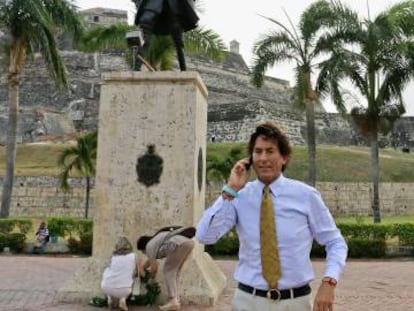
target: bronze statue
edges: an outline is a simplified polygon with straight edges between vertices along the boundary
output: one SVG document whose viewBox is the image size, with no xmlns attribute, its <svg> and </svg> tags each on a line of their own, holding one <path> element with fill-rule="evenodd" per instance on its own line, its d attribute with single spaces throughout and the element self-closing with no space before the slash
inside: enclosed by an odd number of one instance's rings
<svg viewBox="0 0 414 311">
<path fill-rule="evenodd" d="M 199 19 L 194 9 L 194 0 L 131 0 L 136 4 L 137 12 L 135 18 L 135 25 L 138 25 L 142 29 L 144 42 L 141 53 L 144 54 L 148 49 L 153 34 L 158 35 L 171 35 L 174 42 L 181 71 L 185 71 L 186 67 L 184 51 L 183 33 L 196 28 Z M 140 67 L 141 63 L 137 66 Z"/>
</svg>

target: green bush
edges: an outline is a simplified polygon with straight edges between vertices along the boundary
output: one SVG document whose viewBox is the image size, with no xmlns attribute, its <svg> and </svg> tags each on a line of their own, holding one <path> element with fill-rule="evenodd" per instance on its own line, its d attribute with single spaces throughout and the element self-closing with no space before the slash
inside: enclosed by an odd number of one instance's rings
<svg viewBox="0 0 414 311">
<path fill-rule="evenodd" d="M 7 234 L 3 233 L 0 233 L 0 252 L 2 252 L 4 248 L 5 247 L 9 247 L 12 252 L 18 253 L 22 252 L 25 247 L 26 237 L 26 235 L 22 233 L 11 233 Z"/>
<path fill-rule="evenodd" d="M 88 234 L 92 235 L 93 231 L 93 223 L 91 220 L 87 219 L 79 219 L 74 223 L 73 230 L 80 236 L 82 236 L 84 234 Z"/>
<path fill-rule="evenodd" d="M 90 219 L 84 219 L 65 217 L 60 218 L 52 218 L 48 219 L 48 228 L 51 235 L 55 235 L 59 236 L 63 238 L 72 238 L 75 236 L 80 236 L 85 233 L 93 233 L 93 221 Z"/>
<path fill-rule="evenodd" d="M 0 232 L 6 234 L 10 233 L 13 229 L 15 225 L 14 220 L 10 219 L 0 219 Z"/>
<path fill-rule="evenodd" d="M 312 247 L 311 251 L 311 255 L 309 255 L 313 258 L 324 258 L 326 257 L 326 253 L 325 246 L 323 246 L 314 241 Z"/>
<path fill-rule="evenodd" d="M 381 258 L 386 256 L 387 240 L 397 237 L 401 246 L 414 246 L 414 224 L 364 224 L 360 223 L 354 224 L 349 224 L 339 223 L 338 227 L 347 242 L 349 250 L 348 255 L 349 258 Z M 206 251 L 213 255 L 237 255 L 239 243 L 237 233 L 233 230 L 221 238 L 216 244 L 206 246 Z M 311 257 L 326 257 L 325 248 L 314 241 L 311 252 Z"/>
<path fill-rule="evenodd" d="M 21 233 L 27 235 L 30 230 L 32 229 L 33 225 L 32 220 L 30 219 L 16 219 L 15 225 L 16 225 L 20 232 Z"/>
<path fill-rule="evenodd" d="M 63 238 L 67 237 L 65 236 L 70 236 L 73 231 L 74 231 L 74 228 L 75 218 L 63 217 L 61 218 L 49 218 L 47 221 L 47 226 L 49 230 L 49 234 L 52 236 L 59 236 Z"/>
<path fill-rule="evenodd" d="M 9 218 L 5 219 L 0 219 L 0 252 L 2 252 L 5 247 L 9 247 L 12 252 L 18 253 L 22 252 L 25 247 L 26 235 L 31 230 L 32 226 L 32 221 L 29 219 L 18 219 Z M 17 230 L 19 232 L 13 232 Z"/>
<path fill-rule="evenodd" d="M 404 223 L 402 224 L 394 224 L 393 227 L 393 236 L 394 236 L 398 237 L 400 246 L 413 246 L 414 248 L 414 224 L 410 223 Z"/>
<path fill-rule="evenodd" d="M 218 242 L 213 245 L 207 245 L 205 248 L 206 252 L 207 252 L 211 255 L 236 255 L 238 254 L 239 244 L 238 237 L 236 231 L 233 229 L 223 236 Z"/>
<path fill-rule="evenodd" d="M 0 232 L 0 252 L 2 252 L 4 247 L 9 246 L 7 245 L 8 243 L 8 234 L 6 234 L 2 232 Z"/>
<path fill-rule="evenodd" d="M 48 219 L 48 226 L 50 234 L 53 235 L 54 234 L 67 239 L 68 247 L 71 253 L 75 254 L 79 254 L 90 255 L 92 252 L 93 223 L 93 221 L 89 219 L 83 219 L 64 217 L 62 218 L 52 218 Z"/>
<path fill-rule="evenodd" d="M 386 224 L 358 224 L 338 223 L 338 227 L 341 231 L 342 235 L 347 238 L 354 238 L 374 240 L 385 240 L 393 236 L 392 225 Z"/>
<path fill-rule="evenodd" d="M 349 251 L 348 252 L 348 258 L 380 258 L 385 257 L 386 253 L 386 244 L 384 240 L 368 240 L 364 239 L 354 238 L 347 241 Z"/>
<path fill-rule="evenodd" d="M 83 234 L 81 234 L 79 239 L 76 239 L 72 237 L 67 240 L 68 246 L 69 249 L 72 254 L 76 254 L 91 255 L 92 253 L 92 249 L 93 237 L 92 232 L 88 232 Z"/>
<path fill-rule="evenodd" d="M 19 253 L 23 251 L 25 247 L 26 237 L 26 235 L 22 233 L 12 233 L 7 236 L 7 241 L 8 245 L 7 246 L 14 252 Z"/>
<path fill-rule="evenodd" d="M 23 234 L 27 234 L 32 228 L 32 221 L 29 219 L 18 219 L 8 218 L 6 219 L 0 219 L 0 232 L 3 233 L 8 234 L 12 232 L 13 230 L 18 229 L 19 232 Z"/>
</svg>

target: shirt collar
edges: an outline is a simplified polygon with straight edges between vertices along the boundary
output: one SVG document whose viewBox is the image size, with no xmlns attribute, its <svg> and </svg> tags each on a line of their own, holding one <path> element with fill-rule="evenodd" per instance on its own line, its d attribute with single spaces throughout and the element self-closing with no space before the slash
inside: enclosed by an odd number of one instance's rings
<svg viewBox="0 0 414 311">
<path fill-rule="evenodd" d="M 271 193 L 274 195 L 276 195 L 284 184 L 285 178 L 283 175 L 283 173 L 281 173 L 278 178 L 269 185 Z M 265 186 L 266 185 L 259 180 L 258 179 L 258 183 L 262 192 Z"/>
</svg>

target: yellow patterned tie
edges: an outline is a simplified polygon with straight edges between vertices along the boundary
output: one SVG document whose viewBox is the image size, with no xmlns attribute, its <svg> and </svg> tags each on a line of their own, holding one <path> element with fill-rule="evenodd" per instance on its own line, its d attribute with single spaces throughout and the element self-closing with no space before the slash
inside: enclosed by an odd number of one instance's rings
<svg viewBox="0 0 414 311">
<path fill-rule="evenodd" d="M 269 285 L 269 289 L 276 289 L 281 275 L 279 255 L 277 244 L 276 230 L 275 225 L 275 219 L 273 211 L 273 205 L 271 196 L 269 186 L 265 186 L 264 190 L 264 194 L 261 206 L 260 231 L 261 237 L 261 250 L 262 274 Z"/>
</svg>

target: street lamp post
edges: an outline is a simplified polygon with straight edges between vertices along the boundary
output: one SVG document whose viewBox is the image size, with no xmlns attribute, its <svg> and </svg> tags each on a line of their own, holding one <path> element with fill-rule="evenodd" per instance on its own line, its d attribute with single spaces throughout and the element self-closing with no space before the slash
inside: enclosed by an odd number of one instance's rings
<svg viewBox="0 0 414 311">
<path fill-rule="evenodd" d="M 142 31 L 138 29 L 138 30 L 131 31 L 126 33 L 126 38 L 128 46 L 131 49 L 132 53 L 132 70 L 136 71 L 140 71 L 141 65 L 142 64 L 143 64 L 151 71 L 155 71 L 155 70 L 140 54 L 140 52 L 144 44 L 144 41 Z"/>
</svg>

